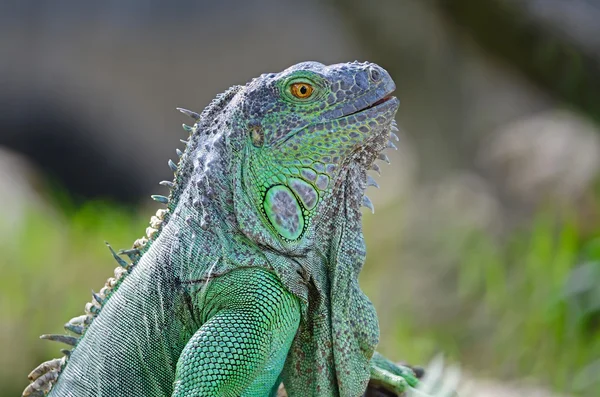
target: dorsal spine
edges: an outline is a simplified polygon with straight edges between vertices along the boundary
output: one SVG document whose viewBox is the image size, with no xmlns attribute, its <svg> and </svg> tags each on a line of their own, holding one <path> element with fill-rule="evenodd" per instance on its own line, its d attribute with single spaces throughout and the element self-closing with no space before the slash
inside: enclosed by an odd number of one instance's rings
<svg viewBox="0 0 600 397">
<path fill-rule="evenodd" d="M 146 236 L 136 239 L 131 249 L 116 251 L 106 242 L 113 257 L 119 265 L 114 269 L 114 277 L 108 278 L 105 284 L 98 293 L 92 292 L 92 300 L 85 305 L 85 314 L 73 318 L 64 325 L 65 330 L 74 335 L 42 335 L 40 338 L 65 343 L 75 348 L 80 339 L 84 336 L 86 331 L 123 280 L 129 274 L 152 243 L 158 236 L 163 226 L 168 220 L 170 212 L 174 210 L 177 204 L 176 199 L 190 178 L 193 167 L 190 154 L 198 145 L 202 144 L 201 132 L 207 130 L 207 123 L 213 119 L 242 88 L 242 86 L 233 86 L 223 93 L 218 95 L 204 110 L 201 114 L 184 109 L 177 108 L 196 122 L 193 127 L 183 124 L 183 128 L 189 133 L 188 140 L 181 140 L 186 146 L 184 153 L 177 148 L 178 164 L 169 159 L 168 164 L 174 173 L 173 181 L 162 181 L 161 185 L 168 187 L 170 191 L 169 196 L 153 195 L 153 199 L 168 207 L 157 210 L 156 214 L 151 217 L 149 226 L 146 230 Z M 40 397 L 48 394 L 63 368 L 67 365 L 72 350 L 62 349 L 64 356 L 44 362 L 34 369 L 28 377 L 31 382 L 23 392 L 23 397 Z M 129 262 L 123 259 L 122 255 L 128 256 Z"/>
</svg>

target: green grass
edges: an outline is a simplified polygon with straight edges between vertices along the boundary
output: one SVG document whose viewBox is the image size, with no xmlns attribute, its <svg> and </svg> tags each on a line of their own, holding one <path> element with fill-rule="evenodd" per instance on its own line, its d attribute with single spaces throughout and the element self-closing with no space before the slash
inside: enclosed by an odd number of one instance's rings
<svg viewBox="0 0 600 397">
<path fill-rule="evenodd" d="M 540 212 L 529 227 L 515 231 L 501 241 L 474 231 L 441 230 L 438 238 L 452 240 L 451 247 L 441 248 L 443 242 L 427 249 L 450 252 L 458 260 L 437 264 L 438 273 L 446 273 L 442 278 L 424 263 L 413 264 L 409 255 L 405 266 L 401 262 L 407 247 L 397 243 L 394 249 L 375 236 L 368 265 L 377 269 L 378 275 L 364 277 L 367 290 L 376 289 L 380 278 L 389 273 L 397 285 L 386 293 L 378 292 L 376 302 L 378 308 L 385 299 L 380 316 L 391 316 L 393 320 L 384 322 L 384 352 L 414 362 L 425 362 L 434 354 L 442 352 L 463 365 L 471 372 L 499 379 L 528 379 L 547 388 L 585 396 L 598 396 L 600 391 L 600 242 L 592 235 L 581 236 L 573 219 L 558 218 L 552 210 Z M 400 291 L 414 283 L 416 278 L 432 277 L 436 281 L 420 294 L 414 293 L 403 302 L 389 303 L 404 296 Z M 401 224 L 402 213 L 391 209 L 385 215 L 390 223 Z M 430 311 L 412 307 L 415 300 L 430 302 Z M 402 280 L 402 267 L 406 273 L 418 276 Z M 371 227 L 381 227 L 368 222 L 366 231 L 373 233 Z M 396 261 L 389 259 L 395 255 Z"/>
<path fill-rule="evenodd" d="M 134 239 L 142 235 L 147 223 L 147 217 L 101 203 L 90 203 L 78 209 L 71 208 L 68 215 L 32 210 L 20 225 L 0 240 L 0 272 L 0 349 L 0 396 L 19 395 L 27 382 L 27 373 L 41 362 L 60 355 L 58 344 L 39 340 L 41 333 L 63 333 L 62 325 L 71 318 L 83 313 L 84 305 L 91 299 L 91 289 L 99 290 L 111 275 L 116 263 L 112 260 L 104 241 L 109 240 L 112 245 L 118 248 L 130 247 Z"/>
<path fill-rule="evenodd" d="M 549 388 L 568 391 L 583 396 L 596 396 L 600 388 L 597 377 L 600 355 L 600 242 L 594 233 L 581 234 L 574 220 L 557 218 L 551 210 L 541 212 L 529 227 L 522 228 L 501 239 L 489 237 L 475 231 L 440 227 L 420 246 L 413 241 L 420 241 L 413 231 L 399 228 L 404 215 L 401 206 L 385 209 L 375 217 L 365 216 L 368 253 L 368 261 L 361 279 L 367 294 L 372 297 L 380 313 L 382 333 L 381 352 L 393 358 L 422 363 L 441 350 L 472 372 L 503 379 L 530 378 Z M 11 237 L 0 242 L 0 350 L 0 395 L 18 395 L 27 383 L 26 375 L 39 362 L 59 355 L 59 345 L 38 340 L 39 334 L 61 332 L 63 322 L 82 313 L 84 304 L 90 300 L 90 288 L 98 290 L 116 266 L 103 242 L 108 239 L 115 248 L 129 247 L 134 239 L 142 235 L 152 210 L 136 213 L 124 208 L 98 203 L 89 203 L 80 208 L 68 207 L 66 211 L 52 215 L 32 210 L 20 226 L 11 232 Z"/>
</svg>

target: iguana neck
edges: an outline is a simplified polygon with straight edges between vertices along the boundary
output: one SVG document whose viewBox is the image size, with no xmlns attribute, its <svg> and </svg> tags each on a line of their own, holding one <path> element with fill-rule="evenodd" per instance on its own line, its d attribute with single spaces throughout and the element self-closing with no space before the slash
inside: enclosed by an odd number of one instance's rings
<svg viewBox="0 0 600 397">
<path fill-rule="evenodd" d="M 166 234 L 173 247 L 186 251 L 181 257 L 190 259 L 196 263 L 202 262 L 208 264 L 217 274 L 237 266 L 243 266 L 245 261 L 261 256 L 258 247 L 243 235 L 239 229 L 234 208 L 234 189 L 229 172 L 231 172 L 229 146 L 225 144 L 229 131 L 225 125 L 220 131 L 212 133 L 203 140 L 196 150 L 185 154 L 193 167 L 186 179 L 186 185 L 178 191 L 174 208 L 169 209 L 170 215 L 160 234 Z M 207 269 L 204 265 L 188 268 L 182 268 L 177 271 L 183 280 L 199 280 L 207 276 L 196 273 L 196 269 Z"/>
</svg>

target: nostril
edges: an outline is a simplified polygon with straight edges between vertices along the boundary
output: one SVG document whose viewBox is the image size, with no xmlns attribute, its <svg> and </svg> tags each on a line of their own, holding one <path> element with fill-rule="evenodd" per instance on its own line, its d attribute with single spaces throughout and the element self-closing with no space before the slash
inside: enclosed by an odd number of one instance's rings
<svg viewBox="0 0 600 397">
<path fill-rule="evenodd" d="M 370 67 L 369 70 L 369 75 L 372 81 L 376 82 L 380 80 L 381 76 L 381 75 L 380 71 L 373 67 Z"/>
</svg>

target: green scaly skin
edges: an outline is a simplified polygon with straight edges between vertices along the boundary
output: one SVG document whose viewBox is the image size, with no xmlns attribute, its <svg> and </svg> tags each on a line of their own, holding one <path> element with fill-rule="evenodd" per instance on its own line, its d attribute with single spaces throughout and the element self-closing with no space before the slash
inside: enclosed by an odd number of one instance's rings
<svg viewBox="0 0 600 397">
<path fill-rule="evenodd" d="M 168 207 L 153 216 L 145 238 L 137 239 L 132 250 L 124 251 L 132 264 L 113 253 L 119 264 L 114 276 L 86 307 L 86 315 L 72 319 L 65 327 L 75 336 L 42 336 L 75 346 L 64 358 L 43 363 L 30 374 L 31 383 L 23 396 L 145 396 L 149 397 L 234 396 L 275 396 L 282 381 L 289 396 L 362 396 L 369 381 L 400 394 L 418 382 L 411 370 L 394 364 L 374 352 L 380 335 L 375 310 L 356 281 L 366 255 L 361 223 L 360 205 L 372 206 L 363 192 L 371 180 L 366 173 L 394 135 L 394 118 L 399 102 L 390 95 L 396 87 L 387 72 L 376 64 L 355 62 L 328 66 L 306 61 L 277 74 L 265 74 L 243 86 L 235 86 L 216 98 L 200 115 L 183 110 L 197 121 L 187 129 L 191 135 L 178 164 L 170 163 L 175 172 L 175 181 L 162 183 L 172 188 L 169 197 L 153 196 Z M 314 90 L 305 99 L 293 96 L 292 84 L 309 84 Z"/>
</svg>

